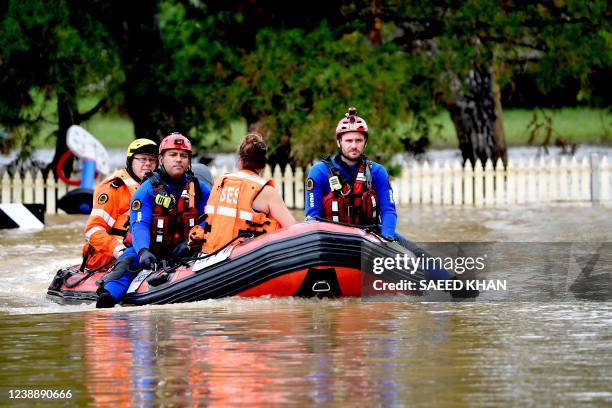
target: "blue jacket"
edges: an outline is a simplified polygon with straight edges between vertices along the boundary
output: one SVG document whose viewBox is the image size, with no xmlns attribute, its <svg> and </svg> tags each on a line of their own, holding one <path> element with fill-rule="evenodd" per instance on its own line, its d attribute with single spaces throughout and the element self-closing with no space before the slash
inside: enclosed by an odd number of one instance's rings
<svg viewBox="0 0 612 408">
<path fill-rule="evenodd" d="M 385 237 L 395 237 L 395 231 L 397 220 L 397 214 L 392 191 L 389 181 L 389 177 L 387 172 L 383 166 L 375 162 L 371 162 L 371 167 L 372 185 L 378 196 L 382 223 L 381 228 L 381 234 Z M 305 192 L 305 213 L 306 217 L 323 216 L 323 209 L 322 207 L 323 199 L 330 191 L 328 167 L 325 163 L 319 162 L 313 166 L 308 175 L 307 188 Z M 345 176 L 352 184 L 357 175 L 359 165 L 350 166 L 350 175 L 345 168 L 348 165 L 341 166 L 339 163 L 340 159 L 337 154 L 332 160 L 335 165 Z"/>
<path fill-rule="evenodd" d="M 142 248 L 150 248 L 150 241 L 151 223 L 155 204 L 154 200 L 155 196 L 154 189 L 151 180 L 146 179 L 136 191 L 131 200 L 130 219 L 130 228 L 132 235 L 132 244 L 137 255 Z M 210 188 L 201 181 L 199 182 L 202 193 L 202 198 L 196 201 L 196 207 L 199 213 L 203 215 L 205 206 L 210 194 Z M 172 185 L 162 181 L 168 192 L 177 198 L 182 194 L 181 188 L 187 183 L 187 176 L 185 175 L 182 183 L 178 185 Z M 139 200 L 140 204 L 136 210 L 134 204 L 135 200 Z M 204 226 L 205 220 L 200 225 Z"/>
</svg>

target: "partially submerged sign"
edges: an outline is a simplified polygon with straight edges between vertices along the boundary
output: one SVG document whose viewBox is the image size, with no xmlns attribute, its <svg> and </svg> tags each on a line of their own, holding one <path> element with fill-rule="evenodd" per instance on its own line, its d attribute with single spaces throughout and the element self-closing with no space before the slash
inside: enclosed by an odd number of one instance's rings
<svg viewBox="0 0 612 408">
<path fill-rule="evenodd" d="M 0 229 L 20 228 L 23 229 L 44 229 L 44 204 L 38 204 L 4 203 L 6 204 L 0 204 Z"/>
</svg>

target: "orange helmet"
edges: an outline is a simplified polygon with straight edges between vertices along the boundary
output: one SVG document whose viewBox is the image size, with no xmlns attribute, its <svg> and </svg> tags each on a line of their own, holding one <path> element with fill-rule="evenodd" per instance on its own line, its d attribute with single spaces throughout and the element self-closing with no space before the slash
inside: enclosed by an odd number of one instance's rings
<svg viewBox="0 0 612 408">
<path fill-rule="evenodd" d="M 360 132 L 364 134 L 367 140 L 368 134 L 368 126 L 364 119 L 358 116 L 357 115 L 357 109 L 354 107 L 350 107 L 345 115 L 345 117 L 338 122 L 336 130 L 336 134 L 337 140 L 343 133 L 354 132 Z"/>
<path fill-rule="evenodd" d="M 192 147 L 191 143 L 188 138 L 177 132 L 173 132 L 162 140 L 159 146 L 159 155 L 163 154 L 164 151 L 172 149 L 187 150 L 191 156 L 192 151 Z"/>
</svg>

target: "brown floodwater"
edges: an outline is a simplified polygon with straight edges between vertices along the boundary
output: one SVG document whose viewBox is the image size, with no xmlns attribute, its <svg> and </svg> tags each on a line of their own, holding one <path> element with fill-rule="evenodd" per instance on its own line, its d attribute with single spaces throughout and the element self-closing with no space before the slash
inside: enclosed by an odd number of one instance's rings
<svg viewBox="0 0 612 408">
<path fill-rule="evenodd" d="M 218 406 L 282 404 L 348 406 L 609 406 L 612 402 L 612 352 L 612 296 L 548 298 L 544 300 L 508 301 L 485 300 L 476 302 L 410 302 L 399 299 L 223 299 L 176 305 L 127 307 L 98 311 L 91 305 L 64 306 L 51 303 L 44 293 L 57 268 L 78 262 L 85 216 L 50 216 L 43 232 L 0 230 L 0 405 L 48 406 L 50 400 L 9 398 L 18 390 L 71 390 L 71 398 L 51 401 L 60 405 L 137 406 Z M 415 242 L 503 242 L 538 247 L 539 243 L 609 243 L 612 239 L 610 210 L 603 207 L 575 207 L 523 208 L 508 210 L 427 209 L 414 207 L 400 209 L 398 230 Z M 526 272 L 510 263 L 502 268 L 504 274 L 520 276 Z M 537 253 L 531 253 L 535 264 L 540 262 Z"/>
</svg>

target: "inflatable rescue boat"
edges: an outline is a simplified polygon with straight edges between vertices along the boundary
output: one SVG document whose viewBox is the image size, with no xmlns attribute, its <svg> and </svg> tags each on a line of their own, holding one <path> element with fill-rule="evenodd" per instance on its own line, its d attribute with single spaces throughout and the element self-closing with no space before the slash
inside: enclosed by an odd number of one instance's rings
<svg viewBox="0 0 612 408">
<path fill-rule="evenodd" d="M 233 243 L 210 255 L 201 254 L 174 264 L 162 262 L 156 271 L 142 269 L 135 278 L 122 302 L 123 306 L 188 302 L 232 296 L 253 297 L 268 296 L 333 297 L 350 297 L 381 294 L 372 292 L 374 280 L 395 283 L 415 282 L 415 286 L 426 277 L 424 271 L 389 270 L 382 274 L 376 274 L 371 264 L 375 258 L 394 258 L 399 254 L 419 255 L 419 248 L 415 245 L 385 240 L 376 234 L 360 228 L 316 220 L 312 220 L 238 243 Z M 49 298 L 60 303 L 96 301 L 96 283 L 106 272 L 99 271 L 80 270 L 80 265 L 75 265 L 58 271 L 47 292 Z M 418 291 L 407 291 L 408 294 L 418 294 Z"/>
</svg>

